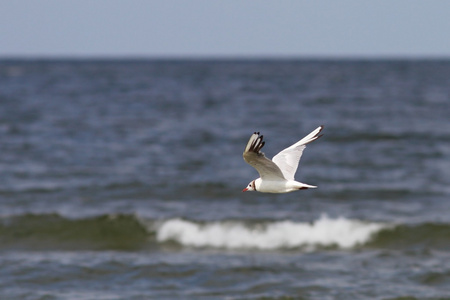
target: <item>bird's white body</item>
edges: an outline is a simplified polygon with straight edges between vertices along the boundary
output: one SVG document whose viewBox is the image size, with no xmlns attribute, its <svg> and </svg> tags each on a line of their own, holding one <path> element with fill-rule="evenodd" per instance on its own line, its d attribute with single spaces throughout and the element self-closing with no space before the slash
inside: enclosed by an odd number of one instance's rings
<svg viewBox="0 0 450 300">
<path fill-rule="evenodd" d="M 303 189 L 316 188 L 316 186 L 310 185 L 296 181 L 294 177 L 296 171 L 303 151 L 307 144 L 322 136 L 318 134 L 323 130 L 323 126 L 320 126 L 308 135 L 296 143 L 275 155 L 272 160 L 268 159 L 260 150 L 264 145 L 263 136 L 256 132 L 251 136 L 243 154 L 244 160 L 255 168 L 259 173 L 261 177 L 250 182 L 248 186 L 242 191 L 255 191 L 269 193 L 285 193 Z"/>
<path fill-rule="evenodd" d="M 267 193 L 280 193 L 281 190 L 285 193 L 303 189 L 316 188 L 316 186 L 306 184 L 293 180 L 263 180 L 259 177 L 255 182 L 256 191 Z"/>
</svg>

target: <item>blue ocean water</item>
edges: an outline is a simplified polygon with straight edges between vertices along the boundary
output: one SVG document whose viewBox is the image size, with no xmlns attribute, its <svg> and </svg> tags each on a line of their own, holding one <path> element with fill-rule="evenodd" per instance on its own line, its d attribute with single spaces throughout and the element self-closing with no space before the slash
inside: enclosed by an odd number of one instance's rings
<svg viewBox="0 0 450 300">
<path fill-rule="evenodd" d="M 450 74 L 450 61 L 380 60 L 363 61 L 335 60 L 2 60 L 0 68 L 0 299 L 450 299 Z M 267 142 L 263 150 L 270 158 L 323 123 L 325 135 L 305 148 L 296 178 L 319 188 L 286 194 L 241 193 L 242 189 L 259 174 L 241 158 L 249 136 L 255 131 L 263 133 Z"/>
</svg>

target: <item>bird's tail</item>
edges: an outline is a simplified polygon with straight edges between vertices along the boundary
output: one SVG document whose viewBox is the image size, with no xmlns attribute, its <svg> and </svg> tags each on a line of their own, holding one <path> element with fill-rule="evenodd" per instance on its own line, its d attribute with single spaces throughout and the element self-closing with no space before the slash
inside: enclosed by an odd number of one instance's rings
<svg viewBox="0 0 450 300">
<path fill-rule="evenodd" d="M 298 182 L 297 181 L 298 185 L 298 189 L 300 190 L 312 188 L 317 188 L 317 186 L 310 185 Z"/>
</svg>

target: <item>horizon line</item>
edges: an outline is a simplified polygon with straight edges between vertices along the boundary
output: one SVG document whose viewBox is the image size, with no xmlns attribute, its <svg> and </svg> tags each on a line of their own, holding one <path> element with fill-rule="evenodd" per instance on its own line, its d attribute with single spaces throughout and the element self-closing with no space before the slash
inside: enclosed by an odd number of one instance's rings
<svg viewBox="0 0 450 300">
<path fill-rule="evenodd" d="M 7 55 L 0 55 L 0 61 L 27 60 L 33 61 L 40 60 L 103 60 L 107 61 L 112 60 L 126 60 L 135 61 L 139 60 L 166 61 L 188 60 L 195 61 L 220 61 L 247 60 L 251 61 L 268 60 L 317 60 L 345 60 L 349 61 L 368 60 L 450 60 L 450 55 L 244 55 L 169 55 L 141 55 L 131 54 L 115 55 L 79 54 L 43 55 Z"/>
</svg>

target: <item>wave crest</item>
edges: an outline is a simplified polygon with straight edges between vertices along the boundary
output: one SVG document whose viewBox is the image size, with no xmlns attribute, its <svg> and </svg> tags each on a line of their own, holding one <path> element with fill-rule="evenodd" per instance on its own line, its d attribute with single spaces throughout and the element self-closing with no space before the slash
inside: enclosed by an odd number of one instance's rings
<svg viewBox="0 0 450 300">
<path fill-rule="evenodd" d="M 184 246 L 199 247 L 208 247 L 232 249 L 258 249 L 267 250 L 287 248 L 302 248 L 331 247 L 335 246 L 346 249 L 364 244 L 370 240 L 372 235 L 389 226 L 387 224 L 377 223 L 371 223 L 348 219 L 341 217 L 332 219 L 324 215 L 312 223 L 288 221 L 275 221 L 253 226 L 243 222 L 235 221 L 212 222 L 203 224 L 181 219 L 172 219 L 164 221 L 157 230 L 156 238 L 158 242 L 174 241 Z"/>
</svg>

